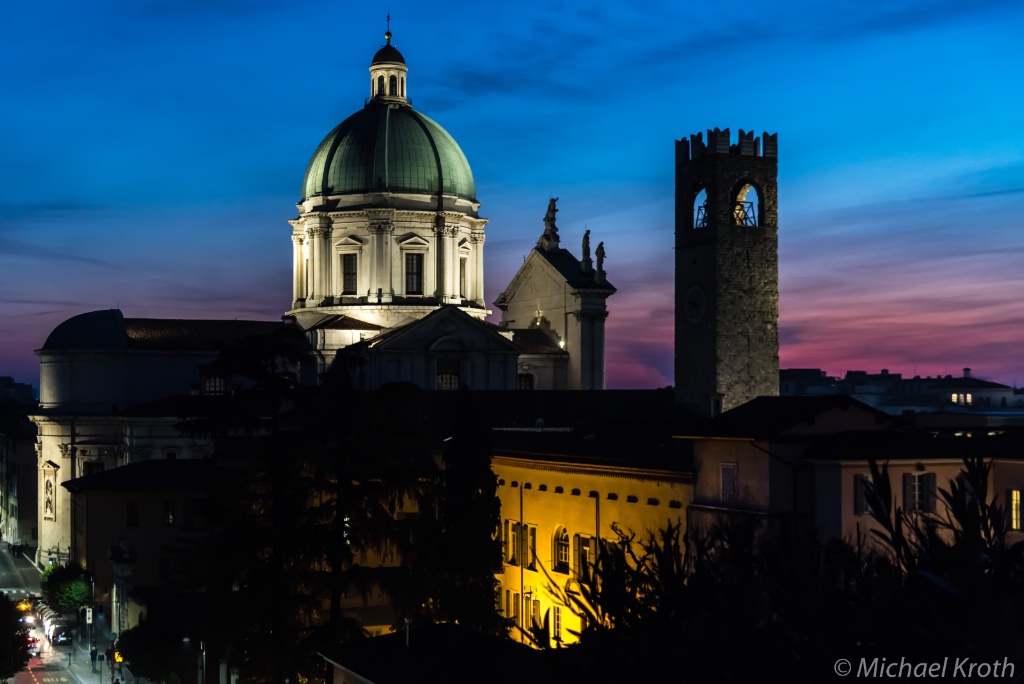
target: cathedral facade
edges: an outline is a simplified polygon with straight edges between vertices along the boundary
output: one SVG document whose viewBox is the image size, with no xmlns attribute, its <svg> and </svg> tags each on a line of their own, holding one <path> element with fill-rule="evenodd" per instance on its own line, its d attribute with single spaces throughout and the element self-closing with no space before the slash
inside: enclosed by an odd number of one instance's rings
<svg viewBox="0 0 1024 684">
<path fill-rule="evenodd" d="M 425 390 L 604 389 L 604 302 L 615 290 L 605 279 L 602 244 L 598 246 L 596 267 L 589 253 L 589 233 L 582 238 L 582 259 L 561 246 L 555 221 L 556 201 L 551 199 L 537 246 L 497 303 L 503 313 L 501 324 L 490 323 L 484 287 L 484 226 L 470 164 L 454 139 L 436 122 L 411 108 L 407 66 L 389 31 L 369 66 L 369 96 L 362 108 L 340 123 L 317 145 L 303 175 L 297 216 L 291 220 L 292 289 L 283 321 L 128 319 L 118 310 L 88 312 L 73 317 L 56 327 L 40 349 L 40 407 L 36 414 L 38 476 L 37 563 L 85 562 L 75 558 L 73 530 L 81 521 L 64 484 L 77 478 L 144 460 L 202 458 L 213 452 L 209 440 L 183 436 L 177 429 L 181 398 L 231 392 L 231 378 L 205 378 L 201 370 L 227 344 L 284 329 L 304 335 L 312 368 L 302 380 L 311 382 L 337 362 L 351 372 L 355 387 L 372 390 L 390 382 L 412 383 Z"/>
</svg>

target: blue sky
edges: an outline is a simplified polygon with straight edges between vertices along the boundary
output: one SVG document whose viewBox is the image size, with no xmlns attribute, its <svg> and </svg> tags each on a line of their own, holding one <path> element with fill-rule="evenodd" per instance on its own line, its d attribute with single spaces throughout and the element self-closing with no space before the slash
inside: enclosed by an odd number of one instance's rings
<svg viewBox="0 0 1024 684">
<path fill-rule="evenodd" d="M 674 3 L 552 2 L 487 7 L 478 2 L 359 4 L 290 0 L 98 0 L 9 3 L 0 8 L 0 161 L 0 374 L 35 384 L 39 365 L 33 352 L 58 322 L 83 311 L 119 307 L 129 316 L 275 319 L 291 304 L 290 228 L 305 166 L 319 141 L 367 97 L 368 68 L 391 12 L 394 43 L 407 57 L 412 104 L 450 131 L 470 160 L 487 226 L 487 298 L 496 299 L 538 236 L 549 196 L 559 196 L 562 244 L 576 250 L 584 229 L 606 245 L 608 278 L 617 286 L 608 323 L 609 386 L 654 387 L 672 383 L 673 140 L 715 127 L 779 133 L 781 366 L 820 367 L 835 375 L 853 369 L 935 375 L 972 367 L 977 376 L 1024 386 L 1024 205 L 1024 94 L 1019 30 L 1024 24 L 1024 3 L 1005 0 Z"/>
</svg>

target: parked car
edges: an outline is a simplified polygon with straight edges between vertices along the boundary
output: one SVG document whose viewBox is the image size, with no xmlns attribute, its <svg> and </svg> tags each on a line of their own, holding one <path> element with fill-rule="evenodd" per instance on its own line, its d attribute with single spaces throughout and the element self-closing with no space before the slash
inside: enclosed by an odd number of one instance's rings
<svg viewBox="0 0 1024 684">
<path fill-rule="evenodd" d="M 39 640 L 35 637 L 31 635 L 27 635 L 26 638 L 28 645 L 28 650 L 30 655 L 34 656 L 38 656 L 40 653 L 40 649 Z"/>
<path fill-rule="evenodd" d="M 54 644 L 71 644 L 73 640 L 73 629 L 69 626 L 64 625 L 56 628 L 54 631 L 51 641 Z"/>
</svg>

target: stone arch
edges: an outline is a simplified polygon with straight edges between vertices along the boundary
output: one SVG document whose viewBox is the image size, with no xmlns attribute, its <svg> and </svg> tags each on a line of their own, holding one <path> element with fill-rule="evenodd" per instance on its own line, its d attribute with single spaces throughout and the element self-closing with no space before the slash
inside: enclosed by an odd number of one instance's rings
<svg viewBox="0 0 1024 684">
<path fill-rule="evenodd" d="M 695 189 L 692 208 L 693 228 L 698 229 L 707 227 L 709 219 L 707 212 L 708 196 L 707 190 L 702 184 Z"/>
<path fill-rule="evenodd" d="M 763 225 L 763 211 L 762 192 L 752 180 L 745 179 L 737 183 L 731 195 L 733 207 L 732 214 L 735 225 L 758 226 Z"/>
</svg>

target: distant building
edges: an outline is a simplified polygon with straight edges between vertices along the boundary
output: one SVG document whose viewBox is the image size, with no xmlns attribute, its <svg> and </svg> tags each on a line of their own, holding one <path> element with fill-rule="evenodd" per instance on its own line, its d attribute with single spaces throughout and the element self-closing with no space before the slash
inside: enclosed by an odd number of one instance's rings
<svg viewBox="0 0 1024 684">
<path fill-rule="evenodd" d="M 820 369 L 782 369 L 779 376 L 780 394 L 784 396 L 815 396 L 848 395 L 895 416 L 908 411 L 919 412 L 953 411 L 958 412 L 997 412 L 1004 411 L 1024 413 L 1024 397 L 1009 386 L 975 377 L 969 368 L 964 368 L 962 377 L 946 376 L 905 378 L 899 373 L 890 373 L 886 368 L 876 374 L 860 371 L 848 371 L 843 378 L 830 377 Z"/>
</svg>

